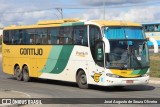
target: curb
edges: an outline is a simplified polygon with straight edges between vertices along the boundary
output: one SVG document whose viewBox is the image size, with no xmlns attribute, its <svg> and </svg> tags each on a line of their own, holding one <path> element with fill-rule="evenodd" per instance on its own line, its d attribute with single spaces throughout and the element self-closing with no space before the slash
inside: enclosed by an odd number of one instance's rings
<svg viewBox="0 0 160 107">
<path fill-rule="evenodd" d="M 160 84 L 160 81 L 150 80 L 149 79 L 149 84 Z"/>
<path fill-rule="evenodd" d="M 149 84 L 160 84 L 160 78 L 150 77 Z"/>
</svg>

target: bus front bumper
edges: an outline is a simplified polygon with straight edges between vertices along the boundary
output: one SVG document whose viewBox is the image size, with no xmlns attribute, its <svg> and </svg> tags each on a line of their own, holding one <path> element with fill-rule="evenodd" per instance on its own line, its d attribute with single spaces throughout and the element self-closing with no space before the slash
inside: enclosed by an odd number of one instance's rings
<svg viewBox="0 0 160 107">
<path fill-rule="evenodd" d="M 121 86 L 136 85 L 143 85 L 148 84 L 149 80 L 150 75 L 149 77 L 149 75 L 144 77 L 129 78 L 118 78 L 108 77 L 107 75 L 106 79 L 105 86 Z"/>
</svg>

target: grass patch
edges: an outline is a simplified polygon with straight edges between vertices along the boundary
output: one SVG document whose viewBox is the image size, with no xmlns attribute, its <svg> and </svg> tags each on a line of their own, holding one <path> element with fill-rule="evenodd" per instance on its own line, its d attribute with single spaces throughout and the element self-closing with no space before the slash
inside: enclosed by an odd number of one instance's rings
<svg viewBox="0 0 160 107">
<path fill-rule="evenodd" d="M 150 76 L 153 77 L 159 77 L 160 79 L 160 54 L 151 54 L 150 57 Z"/>
</svg>

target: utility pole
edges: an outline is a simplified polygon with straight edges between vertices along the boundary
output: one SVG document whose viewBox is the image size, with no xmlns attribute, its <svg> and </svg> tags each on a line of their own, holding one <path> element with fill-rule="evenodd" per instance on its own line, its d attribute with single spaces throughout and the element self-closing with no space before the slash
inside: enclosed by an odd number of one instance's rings
<svg viewBox="0 0 160 107">
<path fill-rule="evenodd" d="M 61 17 L 62 20 L 63 18 L 63 9 L 61 8 L 56 8 L 56 9 L 59 13 Z"/>
</svg>

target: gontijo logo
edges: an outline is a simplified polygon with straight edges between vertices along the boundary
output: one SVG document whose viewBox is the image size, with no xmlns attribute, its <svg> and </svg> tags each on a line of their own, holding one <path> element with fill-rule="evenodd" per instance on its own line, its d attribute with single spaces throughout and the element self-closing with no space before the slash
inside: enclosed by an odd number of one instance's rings
<svg viewBox="0 0 160 107">
<path fill-rule="evenodd" d="M 20 55 L 43 55 L 43 49 L 41 48 L 36 48 L 38 49 L 32 48 L 20 48 Z"/>
</svg>

